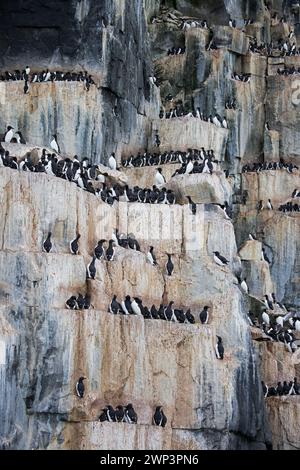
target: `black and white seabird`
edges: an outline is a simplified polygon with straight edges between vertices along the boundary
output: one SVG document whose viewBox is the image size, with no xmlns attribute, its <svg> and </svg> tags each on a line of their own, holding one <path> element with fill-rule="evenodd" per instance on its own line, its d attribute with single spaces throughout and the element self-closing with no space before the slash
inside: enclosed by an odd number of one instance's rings
<svg viewBox="0 0 300 470">
<path fill-rule="evenodd" d="M 77 395 L 79 398 L 83 398 L 85 389 L 83 381 L 85 380 L 85 377 L 81 377 L 78 380 L 77 384 L 76 382 L 76 391 Z"/>
<path fill-rule="evenodd" d="M 49 231 L 46 239 L 43 243 L 43 251 L 44 251 L 48 253 L 50 253 L 50 252 L 52 248 L 51 235 L 53 234 L 50 232 Z"/>
<path fill-rule="evenodd" d="M 170 277 L 172 274 L 174 269 L 174 265 L 171 258 L 171 254 L 167 254 L 168 258 L 168 262 L 167 260 L 166 267 L 167 273 Z"/>
<path fill-rule="evenodd" d="M 134 314 L 133 310 L 131 306 L 131 300 L 129 295 L 128 294 L 125 298 L 125 300 L 121 302 L 121 307 L 124 313 L 124 314 L 128 315 L 129 314 Z"/>
<path fill-rule="evenodd" d="M 7 130 L 4 135 L 4 142 L 9 143 L 10 143 L 13 137 L 14 133 L 14 128 L 12 126 L 8 126 L 7 129 Z"/>
<path fill-rule="evenodd" d="M 81 236 L 80 234 L 77 234 L 76 238 L 70 242 L 70 250 L 72 254 L 77 255 L 79 250 L 79 246 L 78 241 Z"/>
<path fill-rule="evenodd" d="M 117 170 L 117 164 L 115 156 L 115 152 L 114 154 L 113 152 L 109 158 L 108 162 L 110 169 L 115 170 Z"/>
<path fill-rule="evenodd" d="M 247 294 L 248 294 L 248 286 L 246 282 L 246 278 L 245 277 L 242 281 L 241 279 L 240 285 L 241 289 Z"/>
<path fill-rule="evenodd" d="M 216 355 L 218 359 L 223 359 L 224 355 L 224 347 L 222 342 L 222 338 L 219 336 L 217 336 L 217 342 L 215 348 Z"/>
<path fill-rule="evenodd" d="M 104 252 L 103 243 L 107 240 L 101 239 L 97 244 L 95 248 L 94 249 L 94 253 L 97 259 L 100 260 L 104 257 Z"/>
<path fill-rule="evenodd" d="M 177 322 L 177 319 L 174 312 L 173 306 L 174 302 L 172 300 L 166 308 L 165 307 L 164 313 L 165 319 L 168 321 L 172 321 L 172 319 L 175 319 Z"/>
<path fill-rule="evenodd" d="M 50 143 L 50 147 L 57 153 L 60 153 L 60 148 L 57 141 L 57 137 L 55 133 L 54 135 L 52 135 L 53 138 Z"/>
<path fill-rule="evenodd" d="M 195 319 L 193 314 L 191 313 L 190 309 L 188 309 L 185 314 L 186 319 L 185 322 L 186 323 L 194 324 L 195 323 Z"/>
<path fill-rule="evenodd" d="M 108 420 L 107 417 L 107 408 L 104 408 L 103 407 L 102 412 L 99 417 L 100 418 L 98 418 L 100 422 L 104 422 Z"/>
<path fill-rule="evenodd" d="M 19 131 L 17 131 L 16 134 L 17 143 L 22 144 L 26 144 L 26 142 L 21 132 Z"/>
<path fill-rule="evenodd" d="M 66 307 L 67 309 L 76 310 L 78 307 L 77 303 L 76 296 L 71 296 L 66 302 Z"/>
<path fill-rule="evenodd" d="M 114 295 L 110 305 L 109 308 L 109 312 L 113 314 L 117 314 L 121 312 L 119 311 L 122 311 L 121 306 L 117 300 L 116 301 L 117 297 L 118 296 Z"/>
<path fill-rule="evenodd" d="M 140 300 L 136 297 L 134 297 L 134 298 L 131 302 L 131 307 L 134 314 L 138 315 L 142 315 L 141 309 L 139 305 Z"/>
<path fill-rule="evenodd" d="M 125 419 L 127 423 L 132 424 L 134 423 L 135 425 L 137 422 L 137 415 L 132 405 L 133 404 L 128 404 L 125 408 Z"/>
<path fill-rule="evenodd" d="M 166 181 L 163 175 L 162 174 L 162 169 L 160 168 L 158 168 L 155 175 L 154 179 L 154 183 L 156 186 L 160 186 L 166 183 Z"/>
<path fill-rule="evenodd" d="M 115 249 L 113 245 L 114 241 L 112 239 L 110 240 L 109 241 L 109 245 L 106 251 L 106 257 L 107 261 L 113 261 L 115 252 Z"/>
<path fill-rule="evenodd" d="M 157 265 L 157 263 L 155 255 L 153 250 L 154 250 L 153 246 L 150 246 L 149 250 L 147 254 L 147 258 L 150 263 L 154 266 L 155 265 Z"/>
<path fill-rule="evenodd" d="M 81 293 L 79 293 L 77 299 L 76 298 L 78 309 L 81 310 L 84 308 L 85 303 L 85 299 Z"/>
<path fill-rule="evenodd" d="M 165 427 L 166 423 L 167 423 L 167 419 L 162 409 L 162 406 L 157 406 L 153 417 L 153 424 L 156 424 L 154 425 Z"/>
<path fill-rule="evenodd" d="M 190 196 L 186 196 L 189 202 L 189 206 L 191 211 L 194 216 L 196 213 L 197 208 L 196 203 L 193 202 Z"/>
<path fill-rule="evenodd" d="M 264 208 L 263 202 L 264 201 L 260 200 L 257 206 L 257 209 L 258 211 L 262 211 Z"/>
<path fill-rule="evenodd" d="M 258 239 L 253 235 L 255 234 L 249 233 L 249 240 L 252 240 L 253 241 Z"/>
<path fill-rule="evenodd" d="M 266 310 L 264 310 L 262 314 L 262 320 L 268 327 L 270 324 L 270 319 L 268 314 Z"/>
<path fill-rule="evenodd" d="M 124 421 L 124 415 L 125 417 L 124 408 L 122 405 L 118 405 L 115 410 L 115 414 L 116 422 L 120 422 Z"/>
<path fill-rule="evenodd" d="M 95 264 L 96 260 L 96 256 L 94 255 L 92 259 L 92 260 L 87 267 L 87 278 L 89 279 L 93 279 L 94 281 L 96 274 L 96 268 Z"/>
<path fill-rule="evenodd" d="M 264 302 L 267 308 L 273 310 L 274 310 L 273 304 L 271 300 L 269 298 L 267 294 L 264 296 L 265 298 Z"/>
<path fill-rule="evenodd" d="M 268 199 L 267 206 L 267 207 L 269 210 L 273 210 L 273 207 L 270 199 Z"/>
<path fill-rule="evenodd" d="M 106 412 L 107 418 L 108 421 L 111 422 L 116 422 L 116 420 L 115 411 L 111 405 L 108 405 L 107 408 Z"/>
<path fill-rule="evenodd" d="M 202 324 L 207 324 L 209 319 L 209 311 L 208 313 L 209 306 L 204 306 L 204 307 L 199 316 L 200 320 Z"/>
<path fill-rule="evenodd" d="M 228 264 L 229 262 L 226 258 L 221 255 L 220 255 L 219 251 L 214 251 L 214 259 L 215 263 L 221 266 L 224 266 Z"/>
</svg>

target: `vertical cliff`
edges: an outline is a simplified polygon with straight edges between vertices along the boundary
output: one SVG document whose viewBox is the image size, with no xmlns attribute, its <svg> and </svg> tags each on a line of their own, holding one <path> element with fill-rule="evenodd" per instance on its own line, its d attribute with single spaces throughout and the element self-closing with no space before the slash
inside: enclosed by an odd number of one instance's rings
<svg viewBox="0 0 300 470">
<path fill-rule="evenodd" d="M 279 381 L 300 379 L 300 335 L 296 331 L 296 348 L 292 353 L 283 342 L 273 341 L 249 323 L 249 309 L 260 321 L 264 295 L 273 293 L 294 314 L 299 307 L 299 214 L 279 212 L 278 207 L 289 200 L 295 188 L 300 189 L 299 170 L 276 169 L 243 173 L 243 165 L 283 160 L 297 165 L 300 154 L 298 134 L 299 106 L 293 96 L 294 76 L 282 77 L 276 69 L 298 64 L 299 57 L 250 52 L 249 46 L 255 37 L 259 43 L 274 41 L 294 30 L 297 44 L 297 16 L 292 6 L 275 1 L 268 11 L 263 1 L 123 0 L 103 1 L 87 0 L 69 1 L 49 0 L 46 6 L 37 1 L 0 2 L 0 76 L 7 70 L 23 69 L 28 62 L 32 70 L 89 71 L 95 82 L 87 91 L 82 81 L 30 83 L 29 94 L 23 94 L 24 81 L 0 80 L 0 132 L 10 125 L 22 131 L 28 144 L 2 144 L 20 163 L 30 151 L 39 157 L 56 132 L 63 157 L 88 157 L 92 163 L 107 164 L 110 152 L 116 152 L 122 185 L 152 187 L 158 165 L 122 168 L 121 157 L 146 151 L 155 152 L 154 135 L 160 134 L 160 152 L 195 149 L 213 150 L 216 161 L 213 173 L 184 174 L 171 177 L 180 164 L 161 164 L 167 187 L 176 193 L 176 205 L 127 202 L 124 197 L 110 205 L 69 181 L 47 174 L 0 167 L 0 394 L 0 449 L 232 449 L 299 449 L 299 395 L 264 398 L 261 379 L 272 387 Z M 176 308 L 191 309 L 196 324 L 179 323 L 108 313 L 108 307 L 114 294 L 120 302 L 126 295 L 137 296 L 149 307 L 174 301 Z M 98 239 L 110 239 L 115 228 L 125 234 L 133 233 L 140 244 L 141 252 L 117 246 L 114 261 L 96 260 L 96 280 L 87 279 L 86 268 Z M 138 415 L 138 424 L 99 422 L 99 414 L 104 406 L 132 403 Z M 208 117 L 217 113 L 229 123 L 226 128 L 195 117 L 158 118 L 161 110 L 170 111 L 178 102 L 187 112 L 199 109 Z M 91 295 L 91 308 L 84 310 L 66 310 L 66 299 L 78 293 Z M 169 422 L 165 428 L 154 426 L 151 419 L 156 405 L 162 405 Z M 209 28 L 181 29 L 181 18 L 207 20 Z M 225 349 L 224 360 L 218 360 L 215 353 L 216 335 L 222 336 Z M 78 399 L 74 386 L 80 376 L 86 377 L 84 399 Z M 79 255 L 70 254 L 69 242 L 80 232 Z M 47 232 L 52 232 L 53 248 L 49 254 L 41 250 Z M 210 307 L 209 324 L 202 325 L 198 315 L 206 304 Z M 218 250 L 228 261 L 227 267 L 215 264 L 213 252 Z M 275 209 L 258 211 L 257 202 L 270 199 Z M 159 265 L 152 266 L 145 255 L 152 245 Z M 167 254 L 171 254 L 175 270 L 171 277 L 166 274 Z M 233 79 L 233 72 L 252 75 L 249 83 Z M 168 48 L 185 47 L 185 54 L 167 55 Z M 246 276 L 249 292 L 245 295 L 237 278 Z M 220 207 L 226 200 L 233 211 L 230 219 Z M 190 195 L 198 207 L 194 216 L 185 196 Z M 273 24 L 272 15 L 277 11 L 286 21 Z M 237 28 L 228 27 L 228 18 L 236 19 Z M 261 259 L 264 247 L 271 263 Z M 244 18 L 252 18 L 254 22 L 245 27 Z M 159 87 L 149 80 L 155 73 Z M 226 106 L 233 99 L 236 109 Z M 256 240 L 249 240 L 249 233 L 255 234 Z"/>
</svg>

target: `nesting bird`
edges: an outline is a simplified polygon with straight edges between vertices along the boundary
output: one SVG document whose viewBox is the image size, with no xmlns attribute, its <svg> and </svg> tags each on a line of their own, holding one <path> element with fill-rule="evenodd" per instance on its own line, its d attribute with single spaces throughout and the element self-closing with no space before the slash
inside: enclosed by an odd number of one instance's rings
<svg viewBox="0 0 300 470">
<path fill-rule="evenodd" d="M 47 253 L 50 253 L 52 249 L 52 245 L 53 246 L 51 241 L 51 237 L 52 233 L 50 232 L 49 231 L 46 239 L 43 243 L 43 251 Z"/>
<path fill-rule="evenodd" d="M 153 417 L 153 424 L 156 424 L 154 425 L 165 427 L 166 423 L 167 423 L 167 419 L 163 411 L 162 406 L 157 406 Z"/>
<path fill-rule="evenodd" d="M 78 380 L 77 384 L 76 382 L 76 391 L 77 395 L 79 398 L 83 398 L 84 394 L 85 388 L 83 381 L 85 380 L 85 377 L 80 377 Z"/>
<path fill-rule="evenodd" d="M 77 234 L 76 238 L 70 242 L 70 251 L 73 255 L 77 255 L 79 251 L 79 247 L 78 240 L 80 239 L 81 235 L 79 234 Z"/>
</svg>

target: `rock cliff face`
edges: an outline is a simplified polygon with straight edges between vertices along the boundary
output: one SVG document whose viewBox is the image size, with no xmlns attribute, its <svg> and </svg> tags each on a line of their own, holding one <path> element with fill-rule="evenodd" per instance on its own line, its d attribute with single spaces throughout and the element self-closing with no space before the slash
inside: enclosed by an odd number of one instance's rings
<svg viewBox="0 0 300 470">
<path fill-rule="evenodd" d="M 28 144 L 2 144 L 20 163 L 29 151 L 39 157 L 56 132 L 63 157 L 88 157 L 93 163 L 106 164 L 111 151 L 115 151 L 121 171 L 116 178 L 130 186 L 152 187 L 158 166 L 166 179 L 166 187 L 176 193 L 176 205 L 127 202 L 123 196 L 111 206 L 74 183 L 45 174 L 0 167 L 0 391 L 5 400 L 0 400 L 0 449 L 269 449 L 299 449 L 299 395 L 264 398 L 261 380 L 274 387 L 278 381 L 300 379 L 300 348 L 291 353 L 283 342 L 274 342 L 248 322 L 249 309 L 260 319 L 264 295 L 273 293 L 293 313 L 300 307 L 299 212 L 279 212 L 278 207 L 290 200 L 295 187 L 300 190 L 299 170 L 276 169 L 257 172 L 241 172 L 246 163 L 278 161 L 282 158 L 297 165 L 300 155 L 298 132 L 300 109 L 293 93 L 293 76 L 279 76 L 276 69 L 298 64 L 300 57 L 269 57 L 249 51 L 250 40 L 276 41 L 294 29 L 297 41 L 297 19 L 291 6 L 274 1 L 270 11 L 262 1 L 124 0 L 104 1 L 84 0 L 65 2 L 51 0 L 46 9 L 39 1 L 22 2 L 22 7 L 3 0 L 0 6 L 1 71 L 23 68 L 28 62 L 32 70 L 88 70 L 97 82 L 87 91 L 80 82 L 31 83 L 28 95 L 23 93 L 24 81 L 0 81 L 0 131 L 8 125 L 21 130 Z M 172 163 L 136 168 L 122 168 L 120 158 L 141 152 L 169 152 L 203 148 L 215 152 L 214 172 L 172 176 L 181 165 Z M 127 295 L 140 297 L 148 308 L 173 301 L 176 308 L 191 309 L 196 324 L 183 324 L 107 312 L 113 295 L 120 301 Z M 124 234 L 134 234 L 140 244 L 141 252 L 117 246 L 114 261 L 96 260 L 96 280 L 87 279 L 86 269 L 98 239 L 110 239 L 115 229 Z M 99 414 L 104 406 L 132 403 L 138 415 L 138 424 L 99 422 Z M 228 129 L 195 117 L 159 118 L 160 108 L 168 112 L 178 101 L 189 111 L 199 108 L 206 116 L 218 114 L 227 119 Z M 84 310 L 66 310 L 65 300 L 78 293 L 91 295 L 91 308 Z M 177 26 L 179 17 L 206 18 L 210 29 L 194 28 L 185 31 Z M 168 419 L 165 429 L 152 424 L 153 410 L 161 404 Z M 224 360 L 218 360 L 215 353 L 216 335 L 222 336 L 225 349 Z M 74 388 L 79 376 L 86 377 L 84 399 L 78 399 Z M 79 255 L 70 254 L 69 242 L 80 232 Z M 52 232 L 53 250 L 48 254 L 41 250 L 47 233 Z M 202 326 L 198 316 L 205 305 L 210 307 L 209 323 Z M 215 264 L 213 252 L 218 250 L 229 262 L 226 267 Z M 187 47 L 184 55 L 167 56 L 168 47 Z M 159 265 L 152 266 L 145 255 L 152 245 Z M 257 210 L 257 202 L 271 199 L 274 209 Z M 231 73 L 251 74 L 250 83 L 234 80 Z M 174 266 L 173 276 L 166 275 L 167 254 L 171 254 Z M 286 16 L 286 23 L 273 24 L 271 17 L 274 12 Z M 220 206 L 227 201 L 234 215 L 229 219 Z M 198 207 L 194 216 L 186 200 L 189 194 Z M 247 278 L 248 295 L 240 288 L 238 277 Z M 228 27 L 229 16 L 237 21 L 238 28 Z M 160 87 L 148 81 L 155 71 Z M 244 27 L 244 17 L 253 18 L 254 23 Z M 159 149 L 154 146 L 157 132 L 161 141 Z M 235 100 L 235 109 L 228 109 L 227 101 Z M 271 263 L 262 259 L 263 247 Z M 276 306 L 275 315 L 287 314 Z M 296 332 L 296 347 L 300 342 L 300 334 Z M 249 233 L 255 234 L 256 240 L 249 240 Z M 213 38 L 215 49 L 209 50 Z"/>
</svg>

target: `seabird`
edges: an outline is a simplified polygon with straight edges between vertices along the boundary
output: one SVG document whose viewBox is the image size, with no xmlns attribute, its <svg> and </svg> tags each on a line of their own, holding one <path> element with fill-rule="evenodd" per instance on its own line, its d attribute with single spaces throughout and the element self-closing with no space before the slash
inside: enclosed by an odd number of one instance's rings
<svg viewBox="0 0 300 470">
<path fill-rule="evenodd" d="M 74 240 L 70 242 L 70 250 L 72 254 L 77 255 L 79 250 L 79 246 L 78 241 L 81 236 L 79 233 Z"/>
<path fill-rule="evenodd" d="M 138 315 L 142 315 L 141 309 L 140 308 L 138 304 L 139 299 L 135 297 L 134 298 L 131 303 L 131 307 L 134 313 L 134 314 Z"/>
<path fill-rule="evenodd" d="M 71 296 L 66 302 L 66 308 L 69 309 L 76 310 L 78 306 L 77 304 L 76 297 L 77 296 Z"/>
<path fill-rule="evenodd" d="M 92 260 L 87 267 L 87 275 L 88 279 L 93 279 L 94 281 L 96 274 L 96 269 L 95 264 L 96 260 L 96 256 L 94 255 L 92 259 Z"/>
<path fill-rule="evenodd" d="M 113 261 L 115 252 L 115 248 L 113 246 L 114 241 L 112 239 L 110 240 L 109 241 L 109 245 L 106 251 L 106 257 L 107 261 Z"/>
<path fill-rule="evenodd" d="M 264 302 L 267 308 L 273 310 L 274 310 L 273 304 L 271 300 L 269 298 L 267 294 L 264 296 L 265 298 Z"/>
<path fill-rule="evenodd" d="M 80 377 L 78 380 L 77 384 L 76 382 L 76 392 L 79 398 L 83 398 L 85 389 L 83 381 L 85 380 L 85 377 Z"/>
<path fill-rule="evenodd" d="M 209 311 L 208 313 L 209 306 L 204 306 L 204 307 L 199 316 L 200 320 L 202 324 L 206 324 L 208 323 L 209 315 Z"/>
<path fill-rule="evenodd" d="M 195 323 L 195 319 L 193 315 L 190 310 L 189 308 L 185 314 L 185 318 L 186 317 L 185 323 L 189 323 L 193 324 Z"/>
<path fill-rule="evenodd" d="M 267 206 L 267 207 L 269 210 L 273 210 L 273 207 L 270 199 L 268 199 Z"/>
<path fill-rule="evenodd" d="M 271 263 L 270 260 L 267 255 L 264 247 L 262 247 L 262 260 L 267 262 L 269 264 Z"/>
<path fill-rule="evenodd" d="M 171 276 L 174 269 L 174 265 L 172 261 L 171 256 L 172 255 L 168 254 L 167 253 L 168 259 L 166 266 L 167 273 L 170 277 Z"/>
<path fill-rule="evenodd" d="M 26 142 L 21 132 L 19 131 L 17 131 L 16 134 L 17 143 L 22 144 L 26 144 Z"/>
<path fill-rule="evenodd" d="M 264 207 L 263 205 L 263 201 L 261 200 L 260 200 L 257 206 L 257 210 L 260 211 L 262 211 Z"/>
<path fill-rule="evenodd" d="M 121 303 L 122 310 L 123 310 L 125 314 L 134 314 L 131 304 L 131 299 L 129 295 L 126 295 L 125 299 L 126 300 Z M 124 303 L 124 307 L 123 309 L 123 305 Z"/>
<path fill-rule="evenodd" d="M 246 278 L 243 278 L 245 279 L 241 281 L 240 284 L 241 289 L 247 294 L 248 294 L 248 287 L 246 282 Z"/>
<path fill-rule="evenodd" d="M 48 253 L 50 253 L 50 252 L 52 248 L 51 235 L 53 234 L 50 232 L 49 231 L 46 239 L 43 243 L 43 251 L 44 251 Z"/>
<path fill-rule="evenodd" d="M 189 206 L 193 215 L 197 214 L 196 213 L 196 209 L 197 209 L 196 203 L 193 202 L 190 196 L 186 196 L 189 202 Z"/>
<path fill-rule="evenodd" d="M 153 417 L 153 424 L 156 424 L 154 425 L 165 427 L 166 423 L 167 423 L 167 419 L 163 412 L 162 407 L 163 406 L 157 406 Z"/>
<path fill-rule="evenodd" d="M 84 309 L 85 305 L 85 297 L 80 293 L 79 292 L 77 299 L 76 299 L 78 307 L 79 311 L 80 310 Z"/>
<path fill-rule="evenodd" d="M 12 126 L 8 126 L 7 129 L 7 130 L 4 135 L 4 142 L 9 143 L 10 143 L 13 137 L 14 133 L 14 128 Z"/>
<path fill-rule="evenodd" d="M 112 170 L 117 170 L 117 164 L 115 156 L 115 153 L 112 153 L 108 160 L 109 166 Z"/>
<path fill-rule="evenodd" d="M 103 408 L 105 409 L 102 409 L 102 413 L 100 414 L 99 418 L 98 418 L 100 422 L 104 422 L 107 421 L 107 408 Z"/>
<path fill-rule="evenodd" d="M 126 296 L 126 300 L 121 302 L 121 308 L 123 312 L 125 315 L 129 315 L 129 314 L 134 312 L 132 310 L 131 307 L 130 296 Z M 129 311 L 127 307 L 130 307 L 130 309 L 131 311 Z M 129 300 L 129 305 L 128 302 L 128 298 Z M 126 301 L 127 299 L 127 303 L 126 305 Z"/>
<path fill-rule="evenodd" d="M 154 250 L 153 246 L 150 246 L 150 248 L 147 254 L 147 258 L 149 262 L 153 265 L 157 265 L 157 263 L 155 255 L 153 251 Z"/>
<path fill-rule="evenodd" d="M 214 251 L 214 260 L 218 265 L 223 266 L 227 265 L 229 262 L 226 258 L 221 255 L 220 254 L 218 251 Z"/>
<path fill-rule="evenodd" d="M 104 257 L 104 252 L 103 243 L 107 240 L 101 239 L 97 244 L 95 248 L 94 249 L 94 253 L 97 259 L 100 260 Z"/>
<path fill-rule="evenodd" d="M 158 168 L 155 175 L 154 179 L 154 183 L 156 186 L 160 186 L 166 183 L 166 181 L 163 175 L 162 174 L 162 169 L 160 168 Z"/>
<path fill-rule="evenodd" d="M 262 320 L 268 327 L 270 324 L 270 319 L 268 314 L 266 310 L 264 310 L 262 314 Z"/>
<path fill-rule="evenodd" d="M 122 422 L 124 419 L 124 409 L 122 405 L 118 405 L 116 408 L 115 413 L 116 422 Z"/>
<path fill-rule="evenodd" d="M 117 296 L 115 295 L 114 295 L 110 305 L 109 308 L 109 312 L 113 314 L 118 314 L 121 310 L 121 306 L 117 300 L 116 301 Z"/>
<path fill-rule="evenodd" d="M 137 422 L 137 415 L 132 405 L 133 404 L 128 404 L 125 408 L 125 419 L 127 423 L 132 424 L 132 423 L 136 424 Z"/>
<path fill-rule="evenodd" d="M 107 415 L 107 420 L 110 422 L 116 422 L 115 412 L 112 406 L 108 404 L 106 413 Z"/>
<path fill-rule="evenodd" d="M 215 348 L 216 355 L 218 359 L 223 359 L 224 355 L 224 347 L 222 342 L 222 338 L 219 336 L 217 336 L 217 342 Z"/>
<path fill-rule="evenodd" d="M 57 141 L 57 137 L 55 133 L 54 135 L 52 135 L 53 138 L 50 143 L 50 147 L 57 153 L 60 153 L 60 149 Z"/>
</svg>

